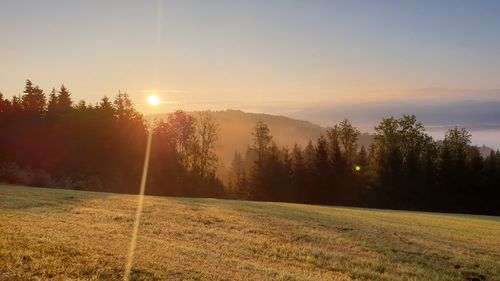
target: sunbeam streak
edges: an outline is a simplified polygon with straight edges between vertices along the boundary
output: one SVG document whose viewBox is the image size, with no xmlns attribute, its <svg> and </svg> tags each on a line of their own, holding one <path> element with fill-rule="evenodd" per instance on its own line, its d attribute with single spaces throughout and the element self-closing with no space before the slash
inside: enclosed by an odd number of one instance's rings
<svg viewBox="0 0 500 281">
<path fill-rule="evenodd" d="M 147 177 L 149 166 L 150 153 L 151 149 L 152 135 L 152 129 L 149 127 L 147 140 L 145 157 L 143 169 L 140 186 L 140 190 L 138 198 L 138 203 L 136 211 L 134 223 L 133 227 L 132 238 L 130 242 L 128 251 L 123 280 L 128 281 L 130 280 L 130 274 L 133 262 L 136 246 L 139 227 L 143 206 L 144 196 Z"/>
<path fill-rule="evenodd" d="M 123 279 L 125 281 L 129 281 L 135 253 L 140 222 L 143 206 L 144 196 L 148 172 L 152 138 L 152 127 L 148 128 L 148 133 L 145 157 L 139 192 L 138 201 L 133 228 L 132 237 L 130 241 L 124 272 Z M 162 15 L 162 0 L 157 0 L 157 7 L 156 46 L 155 51 L 154 80 L 154 87 L 157 88 L 160 59 L 160 54 Z M 148 98 L 148 101 L 151 106 L 155 106 L 161 103 L 160 99 L 157 96 L 153 95 Z"/>
</svg>

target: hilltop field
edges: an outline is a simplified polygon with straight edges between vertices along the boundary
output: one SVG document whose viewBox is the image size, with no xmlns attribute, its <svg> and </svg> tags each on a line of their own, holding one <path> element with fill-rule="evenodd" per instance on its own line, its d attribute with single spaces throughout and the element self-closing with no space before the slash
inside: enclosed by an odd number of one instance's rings
<svg viewBox="0 0 500 281">
<path fill-rule="evenodd" d="M 495 217 L 396 211 L 292 204 L 206 199 L 170 198 L 147 196 L 145 201 L 132 276 L 132 280 L 454 280 L 485 281 L 500 280 L 500 217 Z M 0 185 L 0 281 L 45 280 L 121 280 L 133 224 L 138 196 Z"/>
</svg>

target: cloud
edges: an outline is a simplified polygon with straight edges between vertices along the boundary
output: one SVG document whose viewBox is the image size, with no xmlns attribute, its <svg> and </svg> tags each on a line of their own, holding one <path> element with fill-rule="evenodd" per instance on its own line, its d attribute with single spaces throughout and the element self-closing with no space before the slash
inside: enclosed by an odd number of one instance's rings
<svg viewBox="0 0 500 281">
<path fill-rule="evenodd" d="M 345 118 L 349 118 L 352 122 L 361 126 L 372 126 L 378 123 L 382 118 L 392 116 L 399 117 L 405 114 L 415 114 L 418 120 L 429 126 L 478 125 L 483 125 L 500 124 L 500 101 L 482 101 L 466 100 L 449 102 L 451 101 L 390 101 L 349 104 L 333 104 L 316 107 L 307 108 L 292 115 L 294 117 L 309 120 L 324 125 L 331 125 Z"/>
<path fill-rule="evenodd" d="M 159 94 L 166 93 L 172 94 L 187 93 L 186 91 L 173 89 L 163 90 L 154 90 L 150 89 L 152 90 L 142 90 L 138 92 L 143 93 L 148 93 L 146 94 L 155 93 Z"/>
</svg>

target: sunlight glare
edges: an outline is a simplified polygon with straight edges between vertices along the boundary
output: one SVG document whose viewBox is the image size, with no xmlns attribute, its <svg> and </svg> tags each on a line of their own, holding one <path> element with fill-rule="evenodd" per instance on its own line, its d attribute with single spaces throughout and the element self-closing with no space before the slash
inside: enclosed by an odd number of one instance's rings
<svg viewBox="0 0 500 281">
<path fill-rule="evenodd" d="M 148 98 L 148 103 L 153 106 L 157 106 L 161 102 L 159 97 L 155 95 L 150 95 Z"/>
</svg>

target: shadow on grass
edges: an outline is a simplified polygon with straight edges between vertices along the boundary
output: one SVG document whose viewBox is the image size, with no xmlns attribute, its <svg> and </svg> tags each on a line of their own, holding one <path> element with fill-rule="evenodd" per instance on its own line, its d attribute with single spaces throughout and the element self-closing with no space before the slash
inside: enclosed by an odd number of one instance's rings
<svg viewBox="0 0 500 281">
<path fill-rule="evenodd" d="M 98 199 L 102 199 L 110 195 L 107 193 L 93 192 L 63 189 L 43 188 L 39 188 L 11 185 L 0 185 L 0 212 L 12 211 L 17 212 L 42 212 L 47 213 L 62 212 L 66 212 L 71 210 L 82 202 L 87 200 Z"/>
<path fill-rule="evenodd" d="M 340 237 L 341 241 L 348 241 L 367 254 L 379 255 L 386 263 L 381 265 L 373 264 L 367 271 L 379 275 L 398 275 L 402 272 L 391 268 L 390 264 L 406 264 L 421 272 L 436 272 L 453 280 L 488 280 L 488 276 L 496 276 L 498 272 L 494 267 L 495 254 L 487 251 L 487 245 L 471 243 L 470 239 L 491 237 L 499 221 L 499 217 L 471 215 L 419 212 L 328 206 L 318 206 L 283 203 L 204 199 L 183 199 L 174 199 L 181 203 L 203 207 L 215 206 L 247 215 L 247 219 L 253 222 L 251 225 L 279 224 L 282 229 L 274 228 L 281 240 L 280 243 L 300 243 L 296 238 L 306 238 L 317 243 L 330 243 L 321 239 L 331 233 L 333 237 Z M 351 264 L 358 268 L 367 267 L 362 261 L 347 255 L 343 257 L 351 260 Z M 463 239 L 450 236 L 449 231 L 470 237 Z M 354 272 L 350 277 L 359 278 L 358 273 Z M 269 218 L 282 219 L 281 221 L 269 221 Z M 297 226 L 288 222 L 300 222 Z M 265 228 L 268 234 L 273 228 Z M 408 278 L 414 277 L 410 271 Z M 467 249 L 455 251 L 451 249 Z M 482 262 L 478 263 L 479 258 Z"/>
</svg>

